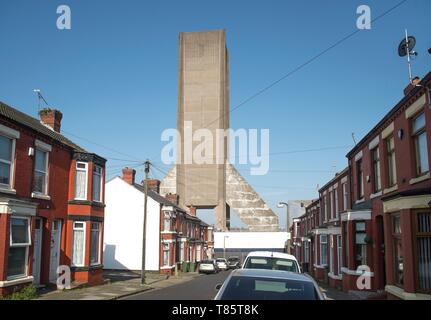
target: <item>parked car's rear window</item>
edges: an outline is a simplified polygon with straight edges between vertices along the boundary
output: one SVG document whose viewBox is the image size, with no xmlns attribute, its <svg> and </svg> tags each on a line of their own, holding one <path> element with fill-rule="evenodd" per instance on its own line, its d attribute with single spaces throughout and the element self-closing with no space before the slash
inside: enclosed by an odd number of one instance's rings
<svg viewBox="0 0 431 320">
<path fill-rule="evenodd" d="M 318 296 L 312 282 L 286 279 L 277 279 L 253 277 L 241 277 L 233 276 L 230 280 L 223 293 L 221 299 L 226 300 L 318 300 Z"/>
<path fill-rule="evenodd" d="M 205 260 L 201 261 L 201 264 L 213 264 L 213 261 L 211 260 Z"/>
<path fill-rule="evenodd" d="M 278 270 L 294 272 L 299 272 L 295 260 L 270 257 L 249 257 L 246 262 L 244 268 L 249 269 L 259 269 Z"/>
</svg>

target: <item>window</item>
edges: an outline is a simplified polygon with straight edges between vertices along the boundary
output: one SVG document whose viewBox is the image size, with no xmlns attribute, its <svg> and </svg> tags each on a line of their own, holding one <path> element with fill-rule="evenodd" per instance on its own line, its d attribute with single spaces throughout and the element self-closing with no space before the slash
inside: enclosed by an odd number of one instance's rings
<svg viewBox="0 0 431 320">
<path fill-rule="evenodd" d="M 337 241 L 337 275 L 341 275 L 342 257 L 342 239 L 341 235 L 337 235 L 336 237 Z"/>
<path fill-rule="evenodd" d="M 379 148 L 377 147 L 372 150 L 371 151 L 372 164 L 373 184 L 373 193 L 378 193 L 381 189 L 381 180 L 380 161 L 380 157 Z"/>
<path fill-rule="evenodd" d="M 304 263 L 308 263 L 309 261 L 309 243 L 307 239 L 303 242 L 304 254 Z"/>
<path fill-rule="evenodd" d="M 169 266 L 169 243 L 163 243 L 163 266 Z"/>
<path fill-rule="evenodd" d="M 364 196 L 364 187 L 363 166 L 362 159 L 361 159 L 356 162 L 357 176 L 357 188 L 358 200 L 363 198 Z"/>
<path fill-rule="evenodd" d="M 170 226 L 171 218 L 170 220 L 170 215 L 169 211 L 164 211 L 164 231 L 169 231 L 171 230 Z"/>
<path fill-rule="evenodd" d="M 88 163 L 82 162 L 78 162 L 76 163 L 75 184 L 75 199 L 83 200 L 87 200 L 87 173 Z"/>
<path fill-rule="evenodd" d="M 320 265 L 327 265 L 327 235 L 320 235 Z"/>
<path fill-rule="evenodd" d="M 183 242 L 185 241 L 181 242 L 180 247 L 180 256 L 179 261 L 182 262 L 184 261 L 185 246 L 185 242 Z"/>
<path fill-rule="evenodd" d="M 418 176 L 422 175 L 429 171 L 428 155 L 427 144 L 427 136 L 425 128 L 425 115 L 422 111 L 422 113 L 416 117 L 413 121 L 413 136 L 415 149 L 416 163 L 416 172 Z"/>
<path fill-rule="evenodd" d="M 357 268 L 362 265 L 367 265 L 367 246 L 365 241 L 366 235 L 366 223 L 364 222 L 356 222 L 355 225 L 355 268 Z"/>
<path fill-rule="evenodd" d="M 418 275 L 418 287 L 420 291 L 429 292 L 431 291 L 431 225 L 431 212 L 418 212 L 416 215 L 416 243 L 417 253 L 416 262 L 417 260 L 416 272 Z"/>
<path fill-rule="evenodd" d="M 13 162 L 15 141 L 16 140 L 8 138 L 4 136 L 0 136 L 0 185 L 4 187 L 11 188 L 12 186 Z"/>
<path fill-rule="evenodd" d="M 333 215 L 333 193 L 332 191 L 330 192 L 329 193 L 328 205 L 328 209 L 327 213 L 328 211 L 327 221 L 331 220 L 331 219 Z"/>
<path fill-rule="evenodd" d="M 93 200 L 98 202 L 102 202 L 102 196 L 101 198 L 102 192 L 102 167 L 97 165 L 94 165 L 93 168 Z"/>
<path fill-rule="evenodd" d="M 403 286 L 404 282 L 403 265 L 403 249 L 401 235 L 402 230 L 401 227 L 401 219 L 400 214 L 392 214 L 392 235 L 393 247 L 394 271 L 395 283 L 400 286 Z"/>
<path fill-rule="evenodd" d="M 100 242 L 101 234 L 100 230 L 101 228 L 101 224 L 96 222 L 92 222 L 91 225 L 90 244 L 91 242 L 90 262 L 92 265 L 96 265 L 101 263 L 100 260 L 100 252 L 101 244 L 100 246 L 101 240 Z"/>
<path fill-rule="evenodd" d="M 328 212 L 327 200 L 327 196 L 325 194 L 324 197 L 324 214 L 323 221 L 326 221 L 327 220 Z"/>
<path fill-rule="evenodd" d="M 7 279 L 14 278 L 23 277 L 27 275 L 28 251 L 31 244 L 30 229 L 30 218 L 24 218 L 12 217 L 10 220 L 10 245 L 8 254 Z"/>
<path fill-rule="evenodd" d="M 45 195 L 48 193 L 48 156 L 48 152 L 39 149 L 35 149 L 35 160 L 34 169 L 33 192 Z"/>
<path fill-rule="evenodd" d="M 196 249 L 196 260 L 199 261 L 201 260 L 201 245 L 198 245 Z"/>
<path fill-rule="evenodd" d="M 394 141 L 394 137 L 392 136 L 386 140 L 387 160 L 387 166 L 388 170 L 387 174 L 388 178 L 388 187 L 392 187 L 397 183 L 396 170 L 395 150 Z"/>
<path fill-rule="evenodd" d="M 85 229 L 86 223 L 84 222 L 74 222 L 73 225 L 73 232 L 72 263 L 73 266 L 84 266 L 85 262 L 84 258 L 85 256 Z"/>
<path fill-rule="evenodd" d="M 334 189 L 334 212 L 335 210 L 334 218 L 338 218 L 339 209 L 338 206 L 338 189 L 336 189 L 338 188 Z"/>
<path fill-rule="evenodd" d="M 334 240 L 333 235 L 329 235 L 329 239 L 330 243 L 329 248 L 329 254 L 330 262 L 329 271 L 330 273 L 334 273 L 334 257 L 333 253 L 334 245 Z"/>
<path fill-rule="evenodd" d="M 342 184 L 343 201 L 343 211 L 346 211 L 347 209 L 347 184 L 345 183 Z"/>
</svg>

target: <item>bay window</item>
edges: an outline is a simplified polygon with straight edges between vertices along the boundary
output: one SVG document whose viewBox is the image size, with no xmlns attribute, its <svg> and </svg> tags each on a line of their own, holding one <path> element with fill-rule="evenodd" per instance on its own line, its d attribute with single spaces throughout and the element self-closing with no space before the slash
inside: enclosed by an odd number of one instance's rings
<svg viewBox="0 0 431 320">
<path fill-rule="evenodd" d="M 327 235 L 320 235 L 320 265 L 325 266 L 323 265 L 327 265 Z"/>
<path fill-rule="evenodd" d="M 78 162 L 76 163 L 75 184 L 75 199 L 82 200 L 87 200 L 87 177 L 88 163 L 84 162 Z"/>
<path fill-rule="evenodd" d="M 102 179 L 102 167 L 97 165 L 93 165 L 93 193 L 92 197 L 94 201 L 101 202 L 102 202 L 102 184 L 103 186 Z"/>
<path fill-rule="evenodd" d="M 163 243 L 163 266 L 169 266 L 169 243 Z"/>
<path fill-rule="evenodd" d="M 4 188 L 8 188 L 8 189 L 12 188 L 12 180 L 13 168 L 14 158 L 15 140 L 9 138 L 5 136 L 0 136 L 0 186 Z"/>
<path fill-rule="evenodd" d="M 35 150 L 34 177 L 33 182 L 33 191 L 38 194 L 47 195 L 48 191 L 48 152 L 37 148 Z"/>
<path fill-rule="evenodd" d="M 416 264 L 416 272 L 414 272 L 418 274 L 418 290 L 427 293 L 431 293 L 431 211 L 426 211 L 424 212 L 418 212 L 416 215 L 416 245 L 417 251 Z"/>
<path fill-rule="evenodd" d="M 73 222 L 73 235 L 72 258 L 72 265 L 75 266 L 84 266 L 85 264 L 85 231 L 86 223 L 84 222 L 80 222 L 77 221 Z"/>
<path fill-rule="evenodd" d="M 427 139 L 427 135 L 425 125 L 425 115 L 423 112 L 417 116 L 413 121 L 412 130 L 413 128 L 413 137 L 415 150 L 416 166 L 416 175 L 421 176 L 429 171 L 428 154 Z"/>
<path fill-rule="evenodd" d="M 10 244 L 8 254 L 7 279 L 23 277 L 27 276 L 28 264 L 28 260 L 29 248 L 31 244 L 30 229 L 30 218 L 18 217 L 12 217 L 10 220 Z"/>
<path fill-rule="evenodd" d="M 356 222 L 355 225 L 355 268 L 357 268 L 362 265 L 367 265 L 367 246 L 365 241 L 366 235 L 366 223 L 364 222 Z"/>
<path fill-rule="evenodd" d="M 100 259 L 101 241 L 100 242 L 101 236 L 101 224 L 96 222 L 92 222 L 91 225 L 90 242 L 91 246 L 90 257 L 90 262 L 92 265 L 96 265 L 101 263 Z"/>
</svg>

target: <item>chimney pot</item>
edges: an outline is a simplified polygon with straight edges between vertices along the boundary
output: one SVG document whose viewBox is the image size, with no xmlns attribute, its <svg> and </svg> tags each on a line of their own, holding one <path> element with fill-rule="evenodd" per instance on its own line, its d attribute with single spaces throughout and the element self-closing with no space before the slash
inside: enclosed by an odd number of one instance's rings
<svg viewBox="0 0 431 320">
<path fill-rule="evenodd" d="M 123 175 L 122 179 L 126 182 L 131 185 L 133 185 L 135 184 L 135 180 L 136 170 L 126 167 L 122 170 Z"/>
<path fill-rule="evenodd" d="M 149 189 L 157 193 L 159 193 L 160 189 L 160 185 L 161 181 L 156 179 L 149 179 L 145 180 L 147 184 Z"/>
<path fill-rule="evenodd" d="M 40 121 L 44 124 L 50 127 L 56 132 L 60 133 L 61 123 L 61 122 L 63 115 L 60 111 L 55 109 L 49 108 L 45 108 L 39 111 L 39 113 Z"/>
<path fill-rule="evenodd" d="M 406 96 L 420 83 L 421 79 L 420 77 L 416 77 L 414 78 L 413 78 L 406 88 L 404 90 L 404 95 Z"/>
</svg>

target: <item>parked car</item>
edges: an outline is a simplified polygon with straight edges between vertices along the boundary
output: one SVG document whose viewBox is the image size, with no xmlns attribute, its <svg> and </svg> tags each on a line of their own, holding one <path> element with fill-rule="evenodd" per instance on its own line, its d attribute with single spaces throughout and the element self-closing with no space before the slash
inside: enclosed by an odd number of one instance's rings
<svg viewBox="0 0 431 320">
<path fill-rule="evenodd" d="M 217 267 L 221 270 L 227 270 L 228 268 L 227 260 L 223 258 L 217 258 L 216 261 Z"/>
<path fill-rule="evenodd" d="M 275 270 L 288 271 L 292 272 L 301 273 L 301 269 L 297 260 L 293 255 L 282 253 L 277 252 L 259 251 L 254 252 L 250 252 L 246 258 L 243 264 L 242 269 L 260 269 Z"/>
<path fill-rule="evenodd" d="M 294 272 L 290 272 L 274 270 L 252 269 L 236 269 L 230 274 L 222 285 L 217 285 L 215 289 L 219 290 L 214 300 L 326 300 L 326 296 L 322 292 L 313 278 L 306 274 L 301 274 Z"/>
<path fill-rule="evenodd" d="M 217 267 L 215 260 L 204 260 L 200 262 L 199 267 L 199 273 L 216 273 L 220 270 Z"/>
<path fill-rule="evenodd" d="M 231 269 L 236 269 L 241 267 L 240 262 L 240 261 L 239 257 L 235 256 L 232 256 L 227 259 L 228 268 Z"/>
</svg>

